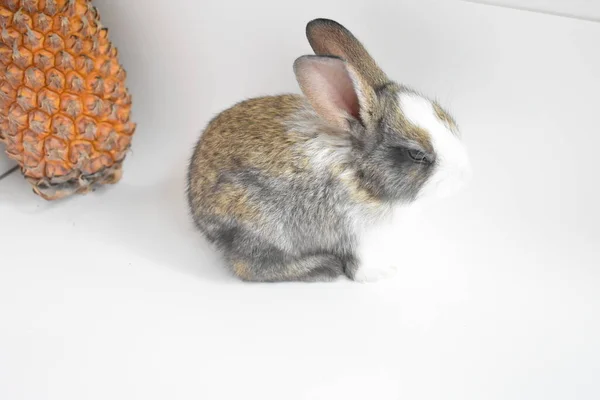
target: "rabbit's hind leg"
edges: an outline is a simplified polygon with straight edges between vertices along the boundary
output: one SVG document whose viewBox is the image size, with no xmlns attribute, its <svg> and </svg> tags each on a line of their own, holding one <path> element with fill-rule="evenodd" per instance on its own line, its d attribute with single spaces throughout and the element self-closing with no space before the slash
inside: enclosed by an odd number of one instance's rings
<svg viewBox="0 0 600 400">
<path fill-rule="evenodd" d="M 233 258 L 230 263 L 233 271 L 236 276 L 245 281 L 258 282 L 275 282 L 298 281 L 310 282 L 331 281 L 344 274 L 344 266 L 342 260 L 334 255 L 322 254 L 318 254 L 296 259 L 289 259 L 285 261 L 282 259 L 274 259 L 269 256 L 250 259 Z"/>
</svg>

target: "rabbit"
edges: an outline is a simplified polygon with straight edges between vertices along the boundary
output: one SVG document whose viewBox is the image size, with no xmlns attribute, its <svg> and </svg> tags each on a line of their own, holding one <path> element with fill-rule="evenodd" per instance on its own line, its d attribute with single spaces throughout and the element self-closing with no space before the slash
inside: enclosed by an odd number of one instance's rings
<svg viewBox="0 0 600 400">
<path fill-rule="evenodd" d="M 425 198 L 450 196 L 467 184 L 471 173 L 469 160 L 454 118 L 437 103 L 388 78 L 356 37 L 342 25 L 332 20 L 320 18 L 307 23 L 306 34 L 315 55 L 303 55 L 294 61 L 293 70 L 303 95 L 290 94 L 260 97 L 239 102 L 211 120 L 196 145 L 188 169 L 187 196 L 191 216 L 201 234 L 221 252 L 234 275 L 246 282 L 331 281 L 343 276 L 358 282 L 369 282 L 393 276 L 394 267 L 386 264 L 366 266 L 361 262 L 365 257 L 363 244 L 369 236 L 377 238 L 378 229 L 391 219 L 395 211 Z"/>
</svg>

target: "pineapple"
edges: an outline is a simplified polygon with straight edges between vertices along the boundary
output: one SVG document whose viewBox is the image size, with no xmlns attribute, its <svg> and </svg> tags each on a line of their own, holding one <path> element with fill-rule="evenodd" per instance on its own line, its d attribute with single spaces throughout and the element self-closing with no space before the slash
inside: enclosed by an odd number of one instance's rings
<svg viewBox="0 0 600 400">
<path fill-rule="evenodd" d="M 0 141 L 4 142 L 8 156 L 18 162 L 25 177 L 32 184 L 34 192 L 48 200 L 55 200 L 77 193 L 86 193 L 97 185 L 117 183 L 121 177 L 122 165 L 136 127 L 130 120 L 131 98 L 125 85 L 126 74 L 119 63 L 117 51 L 109 41 L 107 29 L 101 26 L 99 13 L 89 0 L 0 0 Z"/>
</svg>

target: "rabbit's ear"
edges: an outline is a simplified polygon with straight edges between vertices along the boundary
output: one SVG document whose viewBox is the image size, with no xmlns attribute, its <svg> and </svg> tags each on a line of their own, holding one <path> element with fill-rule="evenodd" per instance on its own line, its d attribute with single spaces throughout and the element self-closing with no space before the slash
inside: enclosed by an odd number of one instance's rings
<svg viewBox="0 0 600 400">
<path fill-rule="evenodd" d="M 359 76 L 353 68 L 341 59 L 336 57 L 304 56 L 297 59 L 294 64 L 294 70 L 299 84 L 302 91 L 321 118 L 337 128 L 348 129 L 349 125 L 349 119 L 355 119 L 364 124 L 365 118 L 369 118 L 371 108 L 373 107 L 375 94 L 371 87 Z"/>
<path fill-rule="evenodd" d="M 347 61 L 367 82 L 371 87 L 376 88 L 390 82 L 386 75 L 380 68 L 361 43 L 350 31 L 340 24 L 334 21 L 326 19 L 315 19 L 307 24 L 306 30 L 306 34 L 310 44 L 316 55 L 326 56 L 329 55 L 339 57 Z"/>
</svg>

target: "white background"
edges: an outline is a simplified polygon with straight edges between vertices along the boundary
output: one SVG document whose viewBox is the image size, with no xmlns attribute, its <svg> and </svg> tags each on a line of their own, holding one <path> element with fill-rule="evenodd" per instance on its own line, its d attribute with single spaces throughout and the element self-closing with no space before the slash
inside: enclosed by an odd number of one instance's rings
<svg viewBox="0 0 600 400">
<path fill-rule="evenodd" d="M 0 399 L 51 399 L 445 399 L 567 399 L 590 400 L 600 398 L 600 249 L 600 191 L 598 187 L 600 24 L 458 1 L 313 0 L 284 1 L 96 0 L 127 69 L 139 126 L 123 181 L 115 187 L 54 204 L 34 197 L 26 183 L 16 174 L 0 183 Z M 305 23 L 315 17 L 332 17 L 352 29 L 391 76 L 441 100 L 456 115 L 471 153 L 476 178 L 462 194 L 428 210 L 392 250 L 402 262 L 397 279 L 369 286 L 354 283 L 253 285 L 240 283 L 227 275 L 218 256 L 210 251 L 191 227 L 184 201 L 185 165 L 195 142 L 210 117 L 242 98 L 297 90 L 291 67 L 295 57 L 310 51 L 304 36 Z"/>
</svg>

